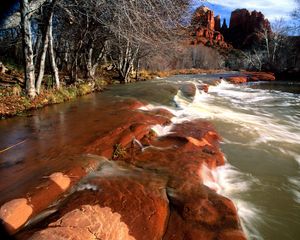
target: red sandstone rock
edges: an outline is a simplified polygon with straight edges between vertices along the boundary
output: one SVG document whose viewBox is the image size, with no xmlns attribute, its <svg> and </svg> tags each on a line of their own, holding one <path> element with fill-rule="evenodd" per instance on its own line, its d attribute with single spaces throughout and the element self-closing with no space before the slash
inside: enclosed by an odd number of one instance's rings
<svg viewBox="0 0 300 240">
<path fill-rule="evenodd" d="M 98 161 L 93 160 L 89 160 L 81 166 L 73 166 L 71 169 L 67 170 L 65 174 L 57 172 L 51 175 L 43 181 L 34 189 L 27 193 L 25 198 L 20 199 L 16 199 L 8 202 L 1 206 L 1 210 L 0 217 L 3 221 L 7 228 L 11 233 L 15 233 L 21 227 L 31 218 L 34 217 L 44 210 L 50 205 L 60 198 L 70 187 L 75 185 L 81 178 L 87 175 L 87 173 L 93 170 L 98 167 Z"/>
<path fill-rule="evenodd" d="M 276 80 L 276 79 L 273 73 L 259 72 L 244 72 L 243 75 L 239 76 L 230 77 L 226 78 L 226 80 L 234 84 L 239 84 L 248 82 L 259 81 L 272 81 Z"/>
<path fill-rule="evenodd" d="M 245 73 L 248 77 L 248 81 L 272 81 L 276 80 L 274 73 L 260 72 L 245 72 Z"/>
<path fill-rule="evenodd" d="M 186 84 L 182 85 L 180 89 L 183 94 L 187 97 L 194 97 L 196 92 L 196 88 L 195 84 L 189 83 L 191 84 Z"/>
<path fill-rule="evenodd" d="M 23 199 L 16 199 L 6 203 L 6 204 L 2 205 L 0 211 L 0 217 L 4 223 L 7 228 L 8 231 L 12 233 L 16 231 L 16 230 L 26 223 L 31 216 L 33 212 L 33 209 L 26 198 L 21 198 Z"/>
<path fill-rule="evenodd" d="M 158 109 L 151 110 L 151 112 L 152 114 L 168 118 L 169 119 L 170 119 L 175 116 L 169 111 L 166 109 L 160 108 Z"/>
<path fill-rule="evenodd" d="M 213 177 L 204 175 L 211 172 L 201 171 L 205 165 L 212 172 L 215 167 L 224 164 L 224 158 L 219 148 L 219 137 L 210 123 L 198 120 L 175 125 L 168 136 L 149 138 L 149 148 L 143 149 L 129 144 L 130 149 L 125 157 L 116 162 L 102 160 L 101 167 L 96 173 L 84 181 L 63 203 L 56 214 L 44 222 L 41 226 L 49 226 L 42 230 L 37 228 L 33 239 L 56 239 L 64 237 L 76 239 L 91 239 L 95 238 L 104 239 L 146 239 L 190 239 L 201 240 L 218 239 L 231 237 L 235 239 L 244 240 L 236 209 L 230 200 L 218 194 L 214 190 L 204 185 L 206 177 L 210 177 L 211 181 L 216 181 Z M 92 148 L 87 148 L 88 152 L 112 151 L 113 144 L 122 142 L 124 147 L 130 142 L 132 136 L 144 139 L 149 133 L 149 126 L 156 124 L 164 124 L 168 122 L 169 113 L 159 110 L 147 113 L 142 111 L 132 111 L 130 116 L 121 112 L 121 116 L 127 116 L 119 127 L 91 144 Z M 68 181 L 65 176 L 71 176 L 67 173 L 52 175 L 53 183 L 61 192 L 67 185 Z M 44 198 L 51 198 L 42 190 L 43 195 L 32 194 L 35 203 L 45 201 Z M 85 186 L 93 186 L 87 190 Z M 35 209 L 38 204 L 34 204 Z"/>
<path fill-rule="evenodd" d="M 120 111 L 117 117 L 123 119 L 122 125 L 110 132 L 105 136 L 101 137 L 97 139 L 92 143 L 86 147 L 86 152 L 90 154 L 95 154 L 111 158 L 113 154 L 115 145 L 120 143 L 122 147 L 126 147 L 130 145 L 134 139 L 140 140 L 146 135 L 150 132 L 150 126 L 159 124 L 164 125 L 170 122 L 170 117 L 174 116 L 166 110 L 155 110 L 151 112 L 134 111 L 129 114 L 128 115 L 128 111 Z"/>
<path fill-rule="evenodd" d="M 191 22 L 193 26 L 201 26 L 206 28 L 210 30 L 214 30 L 215 29 L 215 25 L 214 14 L 210 9 L 204 6 L 200 6 L 202 7 L 197 8 L 193 15 L 192 20 Z"/>
<path fill-rule="evenodd" d="M 224 39 L 223 35 L 219 32 L 220 30 L 220 17 L 218 16 L 214 19 L 214 13 L 209 8 L 202 6 L 198 8 L 197 8 L 192 18 L 191 25 L 192 28 L 191 35 L 194 36 L 194 40 L 191 42 L 194 44 L 203 44 L 208 46 L 215 47 L 225 48 L 226 49 L 231 47 L 224 41 Z M 215 21 L 216 19 L 216 24 L 215 26 Z"/>
<path fill-rule="evenodd" d="M 87 183 L 97 187 L 95 191 L 87 190 L 78 191 L 71 195 L 61 208 L 55 221 L 50 223 L 47 228 L 35 234 L 31 239 L 57 239 L 65 234 L 70 238 L 77 235 L 77 239 L 86 239 L 83 237 L 91 237 L 85 233 L 89 232 L 99 239 L 115 240 L 120 239 L 138 239 L 142 240 L 155 239 L 162 239 L 166 226 L 169 212 L 168 207 L 168 202 L 165 191 L 165 181 L 155 180 L 156 176 L 146 172 L 142 172 L 125 166 L 121 168 L 111 165 L 109 166 L 104 166 L 98 177 L 91 178 Z M 74 229 L 74 233 L 69 234 L 70 229 Z M 131 174 L 126 176 L 125 171 Z M 63 231 L 68 230 L 67 234 Z"/>
<path fill-rule="evenodd" d="M 53 174 L 49 176 L 49 179 L 53 181 L 56 184 L 64 191 L 65 191 L 69 188 L 71 181 L 69 177 L 68 176 L 58 172 L 59 173 L 53 173 Z"/>
<path fill-rule="evenodd" d="M 225 36 L 226 41 L 232 43 L 235 48 L 240 48 L 251 47 L 253 43 L 261 40 L 261 35 L 265 30 L 271 34 L 271 29 L 269 21 L 267 20 L 261 12 L 254 11 L 250 12 L 246 9 L 237 9 L 231 13 L 230 24 L 229 29 L 225 31 L 221 31 Z"/>
<path fill-rule="evenodd" d="M 247 77 L 245 76 L 238 76 L 234 77 L 230 77 L 226 78 L 226 80 L 233 84 L 237 84 L 246 83 L 247 81 Z"/>
<path fill-rule="evenodd" d="M 206 93 L 208 93 L 209 89 L 209 85 L 207 84 L 202 84 L 202 85 L 198 87 L 198 88 Z"/>
<path fill-rule="evenodd" d="M 221 31 L 221 20 L 220 15 L 218 15 L 214 18 L 215 24 L 215 30 L 219 32 Z"/>
<path fill-rule="evenodd" d="M 97 205 L 92 206 L 90 205 L 84 205 L 68 213 L 55 222 L 50 224 L 48 228 L 39 232 L 35 233 L 29 240 L 50 240 L 65 239 L 92 240 L 96 239 L 107 240 L 134 240 L 134 237 L 130 236 L 128 227 L 121 219 L 121 215 L 117 213 L 113 213 L 111 209 L 107 207 L 103 208 Z"/>
<path fill-rule="evenodd" d="M 246 238 L 245 234 L 242 231 L 238 230 L 227 230 L 223 232 L 219 235 L 218 239 L 223 240 L 245 240 Z"/>
</svg>

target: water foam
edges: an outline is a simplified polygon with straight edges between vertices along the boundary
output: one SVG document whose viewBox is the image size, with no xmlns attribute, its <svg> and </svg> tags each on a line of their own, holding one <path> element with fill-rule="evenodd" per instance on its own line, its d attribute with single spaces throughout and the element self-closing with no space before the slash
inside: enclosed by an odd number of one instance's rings
<svg viewBox="0 0 300 240">
<path fill-rule="evenodd" d="M 283 140 L 289 143 L 300 143 L 300 130 L 290 128 L 292 127 L 296 128 L 299 124 L 299 119 L 297 118 L 287 122 L 289 124 L 278 124 L 276 118 L 273 114 L 257 110 L 248 102 L 260 102 L 273 97 L 262 90 L 254 90 L 244 87 L 241 91 L 241 88 L 222 81 L 220 85 L 211 87 L 209 92 L 212 94 L 206 94 L 200 91 L 196 87 L 196 93 L 193 101 L 192 102 L 183 97 L 179 90 L 178 94 L 173 98 L 181 110 L 177 114 L 177 116 L 185 117 L 185 120 L 192 120 L 196 118 L 213 119 L 237 124 L 250 131 L 254 131 L 260 137 L 256 139 L 255 143 L 258 144 L 273 141 L 281 141 Z M 232 106 L 234 102 L 240 105 L 235 105 L 233 109 L 229 109 L 228 105 Z M 243 106 L 245 101 L 247 102 L 247 107 Z M 269 96 L 263 96 L 267 94 Z"/>
<path fill-rule="evenodd" d="M 230 129 L 233 135 L 244 135 L 244 137 L 251 135 L 251 139 L 246 143 L 236 141 L 236 144 L 242 144 L 250 146 L 258 146 L 262 143 L 266 143 L 272 146 L 274 142 L 289 144 L 299 144 L 300 140 L 299 117 L 286 117 L 284 121 L 278 122 L 278 118 L 272 111 L 268 111 L 270 106 L 275 106 L 282 107 L 289 106 L 299 101 L 290 94 L 282 94 L 278 97 L 274 93 L 258 89 L 252 89 L 246 86 L 238 86 L 223 81 L 217 86 L 211 86 L 208 94 L 201 92 L 196 86 L 196 92 L 193 101 L 184 97 L 180 90 L 174 99 L 178 107 L 175 114 L 177 118 L 172 122 L 181 122 L 200 118 L 208 120 L 214 120 L 235 126 Z M 204 166 L 201 168 L 204 184 L 220 194 L 232 199 L 236 206 L 244 229 L 249 239 L 264 239 L 259 231 L 260 226 L 265 224 L 263 216 L 267 216 L 265 212 L 244 198 L 254 185 L 260 184 L 258 180 L 251 175 L 244 173 L 227 162 L 225 166 L 220 167 L 213 171 Z M 300 203 L 300 178 L 296 177 L 289 179 L 293 188 L 293 194 L 296 202 Z M 228 143 L 234 143 L 229 139 L 224 140 Z M 283 102 L 288 98 L 288 103 Z"/>
<path fill-rule="evenodd" d="M 227 162 L 224 166 L 218 167 L 215 174 L 219 185 L 219 189 L 218 193 L 225 196 L 229 198 L 233 201 L 236 206 L 244 230 L 249 238 L 254 239 L 263 239 L 260 235 L 255 226 L 257 223 L 262 221 L 261 217 L 263 213 L 262 211 L 258 210 L 256 206 L 245 200 L 241 199 L 241 195 L 245 194 L 251 188 L 253 184 L 258 182 L 258 180 L 252 176 L 244 173 L 239 170 L 231 165 Z"/>
<path fill-rule="evenodd" d="M 259 148 L 262 143 L 269 147 L 281 152 L 285 155 L 293 156 L 299 164 L 299 175 L 288 178 L 290 184 L 289 189 L 294 197 L 294 201 L 299 204 L 300 200 L 300 159 L 299 154 L 292 149 L 299 145 L 300 141 L 300 111 L 292 116 L 284 113 L 285 107 L 293 106 L 295 109 L 300 102 L 300 98 L 292 94 L 256 89 L 252 89 L 246 86 L 234 85 L 223 81 L 217 86 L 210 86 L 208 94 L 201 91 L 197 88 L 198 80 L 195 80 L 196 92 L 193 99 L 185 98 L 180 89 L 174 98 L 177 108 L 175 109 L 166 108 L 176 116 L 172 120 L 173 124 L 199 119 L 212 120 L 220 124 L 218 129 L 221 135 L 225 134 L 224 144 L 235 144 L 255 147 Z M 259 230 L 262 225 L 268 226 L 267 221 L 271 221 L 273 217 L 268 215 L 264 208 L 255 205 L 246 197 L 256 186 L 261 185 L 258 179 L 251 175 L 244 172 L 227 162 L 224 166 L 218 167 L 214 172 L 205 166 L 200 169 L 204 184 L 220 194 L 232 199 L 238 210 L 242 225 L 249 239 L 264 239 Z M 166 127 L 156 126 L 152 129 L 160 136 L 166 135 L 171 132 L 171 127 Z M 276 111 L 278 107 L 282 112 L 272 111 L 273 107 Z M 225 124 L 229 129 L 219 128 Z M 232 136 L 239 136 L 239 139 L 232 138 Z M 239 141 L 242 139 L 248 141 Z"/>
</svg>

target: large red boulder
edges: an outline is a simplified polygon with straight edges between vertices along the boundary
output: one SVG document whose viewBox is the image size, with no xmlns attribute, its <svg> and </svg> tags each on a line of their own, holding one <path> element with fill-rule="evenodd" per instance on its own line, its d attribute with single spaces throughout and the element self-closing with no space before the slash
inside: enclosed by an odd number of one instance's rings
<svg viewBox="0 0 300 240">
<path fill-rule="evenodd" d="M 261 12 L 253 11 L 251 12 L 246 9 L 237 9 L 231 13 L 230 24 L 228 29 L 221 31 L 225 36 L 225 40 L 233 45 L 233 47 L 240 49 L 250 47 L 255 43 L 262 40 L 263 33 L 271 33 L 271 29 L 269 21 L 265 17 Z"/>
<path fill-rule="evenodd" d="M 158 137 L 151 132 L 151 126 L 158 124 L 163 125 L 170 123 L 171 113 L 163 109 L 158 109 L 151 111 L 139 110 L 133 101 L 131 111 L 127 111 L 125 107 L 119 111 L 122 117 L 118 127 L 90 142 L 86 148 L 87 153 L 104 154 L 115 161 L 96 158 L 98 164 L 84 165 L 82 170 L 57 172 L 49 176 L 40 188 L 31 192 L 28 199 L 19 201 L 20 206 L 27 210 L 23 215 L 21 225 L 33 216 L 35 216 L 64 194 L 65 198 L 56 206 L 52 215 L 46 218 L 41 222 L 18 234 L 18 239 L 34 239 L 47 240 L 64 238 L 69 239 L 108 239 L 115 240 L 124 239 L 153 240 L 166 239 L 193 239 L 197 240 L 218 239 L 235 239 L 242 240 L 246 239 L 242 232 L 236 209 L 230 200 L 218 194 L 216 188 L 210 186 L 219 186 L 213 173 L 216 167 L 225 164 L 224 157 L 219 147 L 220 138 L 210 123 L 200 120 L 196 120 L 173 125 L 168 135 Z M 95 170 L 78 183 L 81 178 L 87 174 L 88 170 Z M 142 146 L 138 141 L 148 144 Z M 72 185 L 72 191 L 66 193 Z M 32 209 L 28 208 L 29 202 Z M 208 185 L 208 181 L 214 184 Z"/>
<path fill-rule="evenodd" d="M 38 231 L 33 235 L 32 239 L 46 240 L 53 239 L 60 239 L 60 237 L 65 236 L 71 239 L 95 239 L 118 240 L 129 240 L 138 239 L 142 240 L 155 239 L 162 239 L 166 229 L 169 213 L 169 205 L 165 190 L 166 188 L 164 179 L 158 179 L 156 175 L 133 168 L 129 166 L 112 164 L 112 162 L 104 162 L 99 172 L 77 188 L 76 192 L 69 196 L 56 214 L 43 230 Z M 21 239 L 26 238 L 21 236 Z"/>
</svg>

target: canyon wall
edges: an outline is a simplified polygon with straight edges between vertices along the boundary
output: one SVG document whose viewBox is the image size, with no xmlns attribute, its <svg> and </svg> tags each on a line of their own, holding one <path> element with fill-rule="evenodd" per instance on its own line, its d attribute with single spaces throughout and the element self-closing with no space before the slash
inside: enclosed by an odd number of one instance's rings
<svg viewBox="0 0 300 240">
<path fill-rule="evenodd" d="M 241 49 L 250 47 L 254 44 L 260 42 L 264 33 L 271 33 L 271 27 L 269 22 L 261 12 L 255 11 L 250 12 L 246 9 L 237 9 L 231 13 L 230 24 L 228 29 L 221 29 L 221 33 L 225 36 L 225 40 L 231 44 L 236 48 Z"/>
<path fill-rule="evenodd" d="M 231 15 L 229 28 L 224 18 L 222 25 L 221 24 L 221 17 L 218 15 L 214 18 L 214 12 L 205 6 L 201 6 L 195 10 L 194 14 L 191 21 L 191 28 L 192 44 L 203 44 L 207 46 L 227 49 L 232 47 L 239 49 L 243 49 L 248 48 L 261 41 L 264 33 L 270 33 L 271 31 L 270 23 L 261 12 L 255 11 L 250 12 L 246 9 L 238 9 L 232 12 Z"/>
</svg>

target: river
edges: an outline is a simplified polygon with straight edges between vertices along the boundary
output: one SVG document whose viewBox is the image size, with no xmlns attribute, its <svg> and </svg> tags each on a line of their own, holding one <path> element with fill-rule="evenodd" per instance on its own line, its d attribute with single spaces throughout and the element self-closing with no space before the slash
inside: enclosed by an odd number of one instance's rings
<svg viewBox="0 0 300 240">
<path fill-rule="evenodd" d="M 245 85 L 233 85 L 222 81 L 219 85 L 210 86 L 208 94 L 197 89 L 194 97 L 187 96 L 180 90 L 180 86 L 187 83 L 197 86 L 211 81 L 225 75 L 183 75 L 153 81 L 141 82 L 135 84 L 114 86 L 104 93 L 87 96 L 75 101 L 55 106 L 51 106 L 32 113 L 32 116 L 9 119 L 0 122 L 0 150 L 15 143 L 21 144 L 0 155 L 0 188 L 2 195 L 1 202 L 18 193 L 25 192 L 34 178 L 45 174 L 53 169 L 57 169 L 74 160 L 82 150 L 84 145 L 90 142 L 101 133 L 105 133 L 105 119 L 101 119 L 97 113 L 101 111 L 107 111 L 108 107 L 113 109 L 114 100 L 131 97 L 148 103 L 147 109 L 163 106 L 174 114 L 173 123 L 199 118 L 211 121 L 222 137 L 222 148 L 227 160 L 226 165 L 217 169 L 214 173 L 218 181 L 218 192 L 232 199 L 236 205 L 245 231 L 250 239 L 286 239 L 299 239 L 300 233 L 300 85 L 296 83 L 264 83 Z"/>
</svg>

